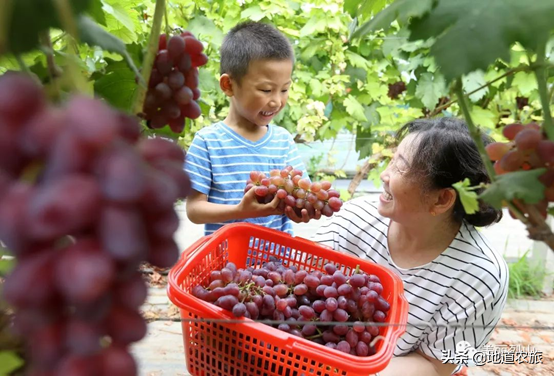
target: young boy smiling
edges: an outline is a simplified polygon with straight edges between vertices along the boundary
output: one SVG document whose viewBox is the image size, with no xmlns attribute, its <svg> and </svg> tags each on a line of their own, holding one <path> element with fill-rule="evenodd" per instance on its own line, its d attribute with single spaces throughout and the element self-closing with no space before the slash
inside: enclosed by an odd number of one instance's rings
<svg viewBox="0 0 554 376">
<path fill-rule="evenodd" d="M 197 132 L 188 151 L 185 168 L 191 179 L 193 191 L 187 198 L 187 215 L 192 222 L 205 225 L 206 236 L 230 222 L 249 222 L 292 233 L 291 219 L 297 222 L 307 222 L 309 218 L 304 208 L 300 218 L 288 206 L 284 213 L 278 209 L 278 197 L 266 204 L 258 204 L 253 188 L 244 194 L 244 188 L 251 171 L 260 171 L 268 174 L 271 169 L 282 169 L 288 165 L 305 172 L 305 168 L 292 137 L 288 131 L 270 122 L 285 106 L 287 101 L 294 61 L 293 51 L 288 39 L 272 26 L 256 22 L 245 22 L 236 26 L 227 34 L 221 48 L 220 77 L 220 88 L 230 99 L 229 113 L 225 119 Z"/>
</svg>

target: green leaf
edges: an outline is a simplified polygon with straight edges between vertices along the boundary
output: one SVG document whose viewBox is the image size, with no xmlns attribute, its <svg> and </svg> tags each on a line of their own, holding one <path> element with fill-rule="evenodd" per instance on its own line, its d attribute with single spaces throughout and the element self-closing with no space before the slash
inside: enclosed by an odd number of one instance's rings
<svg viewBox="0 0 554 376">
<path fill-rule="evenodd" d="M 358 9 L 359 6 L 362 1 L 367 1 L 365 0 L 345 0 L 343 7 L 344 11 L 345 11 L 350 14 L 350 16 L 354 18 L 356 16 Z"/>
<path fill-rule="evenodd" d="M 312 16 L 305 25 L 300 31 L 300 36 L 303 37 L 316 34 L 325 30 L 327 23 L 325 18 L 321 18 L 314 16 Z"/>
<path fill-rule="evenodd" d="M 126 9 L 125 9 L 123 5 L 119 4 L 112 0 L 111 4 L 106 0 L 102 0 L 103 6 L 104 11 L 112 16 L 128 30 L 134 33 L 136 30 L 135 23 L 133 19 Z"/>
<path fill-rule="evenodd" d="M 8 259 L 2 258 L 0 258 L 0 277 L 4 277 L 8 275 L 15 266 L 16 260 L 12 258 Z M 2 375 L 1 372 L 0 375 Z"/>
<path fill-rule="evenodd" d="M 13 351 L 0 351 L 0 375 L 8 375 L 10 374 L 24 365 L 24 361 Z"/>
<path fill-rule="evenodd" d="M 140 73 L 134 63 L 126 48 L 125 43 L 105 30 L 97 24 L 90 18 L 86 16 L 80 16 L 77 21 L 81 40 L 86 43 L 92 46 L 96 46 L 100 47 L 104 50 L 122 55 L 129 66 L 137 77 L 141 77 Z"/>
<path fill-rule="evenodd" d="M 128 111 L 131 110 L 133 100 L 137 86 L 135 82 L 135 75 L 125 62 L 118 62 L 110 61 L 105 74 L 95 74 L 91 77 L 95 79 L 94 86 L 95 93 L 103 98 L 113 106 L 120 109 Z"/>
<path fill-rule="evenodd" d="M 367 119 L 367 124 L 371 125 L 371 126 L 379 124 L 381 120 L 379 112 L 377 110 L 381 105 L 380 103 L 375 101 L 370 105 L 366 107 L 364 113 Z"/>
<path fill-rule="evenodd" d="M 259 5 L 256 5 L 249 8 L 248 8 L 241 12 L 241 18 L 245 19 L 249 19 L 254 21 L 258 21 L 262 20 L 265 16 L 265 14 L 261 9 Z"/>
<path fill-rule="evenodd" d="M 18 54 L 32 50 L 39 45 L 39 33 L 53 27 L 63 29 L 59 21 L 56 8 L 51 0 L 13 0 L 10 2 L 12 7 L 11 17 L 9 20 L 9 28 L 5 46 L 0 45 L 0 55 L 6 52 L 12 52 Z M 90 4 L 90 0 L 69 0 L 69 3 L 75 16 L 87 10 Z M 1 7 L 5 7 L 3 0 Z"/>
<path fill-rule="evenodd" d="M 102 8 L 103 5 L 101 0 L 91 0 L 91 3 L 88 10 L 88 13 L 95 21 L 104 26 L 108 26 L 107 25 L 105 14 Z"/>
<path fill-rule="evenodd" d="M 468 74 L 463 77 L 463 86 L 465 92 L 471 92 L 478 88 L 482 86 L 486 83 L 484 72 L 479 70 Z M 469 96 L 470 100 L 474 102 L 479 100 L 488 93 L 489 90 L 487 86 Z"/>
<path fill-rule="evenodd" d="M 363 159 L 372 155 L 373 153 L 373 135 L 371 131 L 371 127 L 357 126 L 356 131 L 356 141 L 355 143 L 356 151 L 360 153 L 359 159 Z"/>
<path fill-rule="evenodd" d="M 470 187 L 470 181 L 467 177 L 463 182 L 459 182 L 452 185 L 457 191 L 464 209 L 467 214 L 472 214 L 476 213 L 479 209 L 478 196 L 474 191 L 466 189 Z"/>
<path fill-rule="evenodd" d="M 346 108 L 347 111 L 351 116 L 357 120 L 362 121 L 367 121 L 364 108 L 352 95 L 348 95 L 348 96 L 344 101 L 343 103 Z"/>
<path fill-rule="evenodd" d="M 489 129 L 494 129 L 497 122 L 497 115 L 490 111 L 491 110 L 484 109 L 478 106 L 474 106 L 471 110 L 470 114 L 472 119 L 475 124 Z"/>
<path fill-rule="evenodd" d="M 479 197 L 497 209 L 501 209 L 503 201 L 510 201 L 514 199 L 519 199 L 528 204 L 535 204 L 543 199 L 545 187 L 537 178 L 547 170 L 544 168 L 525 171 L 512 172 L 496 176 L 497 180 L 488 187 Z"/>
<path fill-rule="evenodd" d="M 416 90 L 416 95 L 429 110 L 434 109 L 439 99 L 447 94 L 446 84 L 442 76 L 436 74 L 434 75 L 430 73 L 424 73 L 419 78 Z"/>
<path fill-rule="evenodd" d="M 213 21 L 206 17 L 202 16 L 195 16 L 190 22 L 188 26 L 188 30 L 192 32 L 196 36 L 199 38 L 202 36 L 206 36 L 210 38 L 215 45 L 219 47 L 222 43 L 224 36 L 222 31 L 217 27 Z"/>
<path fill-rule="evenodd" d="M 369 68 L 368 61 L 364 58 L 353 51 L 347 50 L 345 54 L 350 61 L 353 67 L 354 66 L 355 67 L 368 69 Z"/>
<path fill-rule="evenodd" d="M 518 87 L 520 93 L 524 96 L 529 96 L 533 90 L 537 90 L 537 81 L 533 73 L 517 72 L 512 82 L 512 86 Z"/>
<path fill-rule="evenodd" d="M 309 86 L 311 90 L 311 92 L 314 97 L 318 97 L 322 95 L 323 93 L 323 85 L 322 85 L 320 80 L 316 79 L 311 79 L 309 83 Z"/>
<path fill-rule="evenodd" d="M 353 34 L 351 38 L 360 38 L 371 32 L 383 29 L 386 30 L 390 27 L 393 21 L 397 20 L 402 23 L 413 17 L 421 17 L 429 11 L 437 0 L 397 0 L 382 11 L 377 14 L 369 21 L 360 26 Z"/>
<path fill-rule="evenodd" d="M 509 61 L 510 57 L 510 49 L 514 42 L 520 42 L 524 47 L 536 50 L 537 44 L 542 38 L 547 36 L 554 27 L 554 0 L 544 0 L 524 1 L 518 0 L 440 0 L 435 8 L 421 18 L 414 20 L 410 26 L 412 40 L 436 37 L 437 39 L 431 50 L 446 79 L 450 81 L 463 75 L 478 69 L 486 70 L 488 66 L 498 58 Z"/>
</svg>

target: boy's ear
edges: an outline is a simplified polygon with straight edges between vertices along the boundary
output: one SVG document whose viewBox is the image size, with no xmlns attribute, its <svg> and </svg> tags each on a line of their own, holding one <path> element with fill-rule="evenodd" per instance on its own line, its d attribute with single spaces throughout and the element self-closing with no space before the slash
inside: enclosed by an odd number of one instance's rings
<svg viewBox="0 0 554 376">
<path fill-rule="evenodd" d="M 219 81 L 221 90 L 228 96 L 231 97 L 233 96 L 233 84 L 231 78 L 228 74 L 224 73 L 223 76 L 222 74 Z"/>
</svg>

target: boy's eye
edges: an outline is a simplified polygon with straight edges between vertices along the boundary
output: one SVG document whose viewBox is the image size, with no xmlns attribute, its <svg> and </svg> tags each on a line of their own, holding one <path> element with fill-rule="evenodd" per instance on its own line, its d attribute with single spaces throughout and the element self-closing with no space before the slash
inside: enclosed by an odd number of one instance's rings
<svg viewBox="0 0 554 376">
<path fill-rule="evenodd" d="M 288 92 L 289 89 L 285 89 L 283 90 L 281 91 L 283 92 Z"/>
<path fill-rule="evenodd" d="M 267 90 L 261 89 L 262 92 L 266 93 L 270 93 L 271 91 L 272 90 Z"/>
</svg>

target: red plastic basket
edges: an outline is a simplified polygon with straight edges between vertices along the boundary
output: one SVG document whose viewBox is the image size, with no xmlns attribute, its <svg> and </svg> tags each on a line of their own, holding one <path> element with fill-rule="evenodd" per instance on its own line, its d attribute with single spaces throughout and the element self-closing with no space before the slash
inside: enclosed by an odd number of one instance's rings
<svg viewBox="0 0 554 376">
<path fill-rule="evenodd" d="M 259 226 L 245 223 L 226 225 L 210 236 L 202 238 L 186 250 L 179 261 L 169 272 L 168 296 L 173 303 L 180 308 L 182 323 L 186 361 L 189 372 L 196 376 L 239 376 L 285 375 L 291 376 L 328 375 L 367 376 L 384 369 L 392 357 L 396 342 L 405 330 L 408 308 L 400 278 L 384 267 L 329 249 L 311 241 Z M 322 266 L 329 262 L 334 263 L 342 271 L 350 275 L 357 265 L 365 272 L 377 275 L 381 279 L 384 289 L 382 296 L 392 305 L 387 317 L 387 323 L 401 324 L 381 327 L 381 335 L 386 339 L 376 342 L 376 354 L 366 357 L 359 357 L 337 351 L 266 325 L 244 318 L 244 323 L 233 323 L 202 321 L 186 321 L 186 319 L 236 319 L 231 313 L 193 296 L 190 289 L 199 284 L 206 285 L 212 270 L 220 270 L 229 260 L 241 268 L 258 265 L 268 260 L 269 256 L 277 256 L 287 265 L 294 265 L 307 271 L 322 270 Z"/>
</svg>

